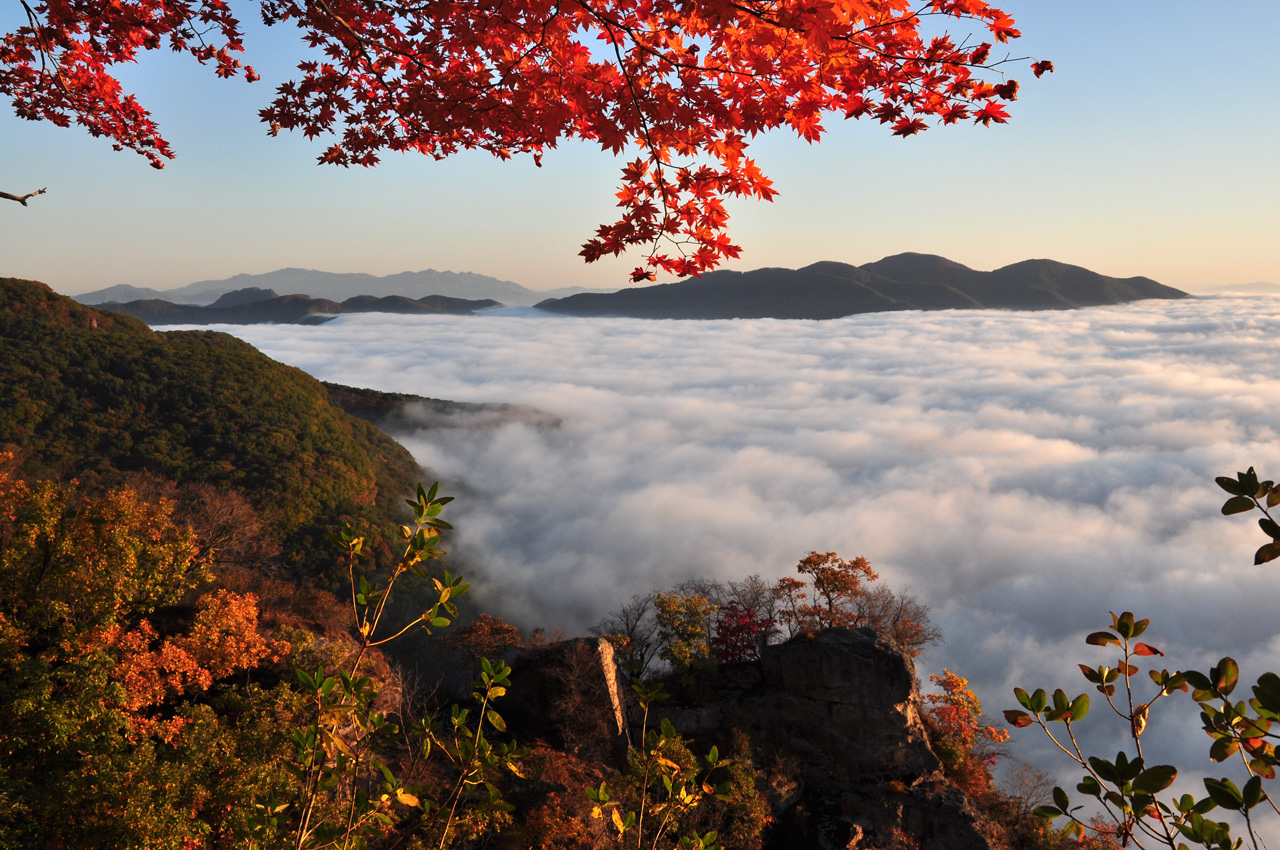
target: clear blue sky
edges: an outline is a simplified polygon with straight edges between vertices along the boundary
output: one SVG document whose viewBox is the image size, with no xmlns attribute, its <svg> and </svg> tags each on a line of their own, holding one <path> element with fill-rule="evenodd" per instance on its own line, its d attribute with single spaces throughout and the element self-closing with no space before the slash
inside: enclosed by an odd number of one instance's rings
<svg viewBox="0 0 1280 850">
<path fill-rule="evenodd" d="M 814 148 L 782 132 L 757 141 L 753 153 L 782 194 L 773 204 L 734 203 L 731 234 L 746 250 L 731 267 L 798 266 L 825 259 L 859 264 L 904 250 L 938 253 L 983 270 L 1031 257 L 1049 257 L 1119 276 L 1142 274 L 1184 288 L 1280 279 L 1280 50 L 1280 1 L 1226 3 L 1014 0 L 1003 4 L 1024 30 L 1014 54 L 1053 59 L 1058 71 L 1039 81 L 1020 70 L 1024 85 L 1008 126 L 939 128 L 903 141 L 875 122 L 830 122 L 827 139 Z M 254 85 L 216 80 L 210 72 L 166 53 L 145 57 L 124 79 L 158 120 L 179 157 L 163 171 L 82 132 L 0 115 L 0 190 L 50 189 L 28 207 L 0 204 L 0 275 L 40 279 L 69 294 L 124 282 L 160 288 L 289 266 L 382 274 L 430 268 L 480 272 L 542 289 L 566 285 L 618 286 L 640 256 L 586 267 L 576 253 L 598 224 L 611 219 L 619 162 L 590 146 L 571 144 L 549 154 L 539 170 L 527 158 L 504 163 L 473 153 L 444 162 L 394 155 L 375 170 L 342 170 L 313 164 L 321 145 L 296 136 L 269 139 L 255 116 L 299 58 L 295 31 L 256 27 L 254 7 L 245 6 L 248 58 L 265 78 Z M 0 26 L 12 27 L 19 5 L 0 6 Z"/>
</svg>

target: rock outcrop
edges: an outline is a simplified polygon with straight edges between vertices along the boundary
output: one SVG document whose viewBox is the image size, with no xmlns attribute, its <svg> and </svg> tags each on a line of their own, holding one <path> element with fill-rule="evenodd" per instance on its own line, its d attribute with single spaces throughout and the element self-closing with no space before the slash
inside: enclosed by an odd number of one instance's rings
<svg viewBox="0 0 1280 850">
<path fill-rule="evenodd" d="M 520 740 L 535 738 L 580 757 L 617 762 L 625 758 L 629 732 L 621 681 L 615 664 L 612 644 L 602 638 L 576 638 L 531 651 L 521 656 L 501 708 L 509 726 L 518 731 Z"/>
<path fill-rule="evenodd" d="M 765 847 L 781 850 L 843 850 L 916 844 L 934 850 L 990 850 L 981 822 L 964 795 L 946 781 L 927 739 L 913 663 L 903 652 L 870 629 L 832 629 L 767 648 L 759 662 L 726 666 L 695 688 L 699 696 L 662 703 L 655 710 L 702 749 L 714 743 L 723 748 L 735 731 L 745 734 L 776 821 Z M 580 638 L 521 657 L 504 712 L 528 733 L 571 747 L 606 732 L 608 752 L 625 751 L 625 733 L 619 725 L 618 677 L 607 642 Z M 631 727 L 629 734 L 637 739 L 641 730 Z"/>
</svg>

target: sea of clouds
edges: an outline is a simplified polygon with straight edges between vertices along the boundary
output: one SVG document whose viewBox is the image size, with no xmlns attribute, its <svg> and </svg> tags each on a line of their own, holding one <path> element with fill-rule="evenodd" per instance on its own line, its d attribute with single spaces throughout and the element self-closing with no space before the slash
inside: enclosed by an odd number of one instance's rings
<svg viewBox="0 0 1280 850">
<path fill-rule="evenodd" d="M 1131 610 L 1154 621 L 1146 639 L 1168 653 L 1167 666 L 1207 668 L 1223 655 L 1234 655 L 1250 678 L 1280 667 L 1280 567 L 1252 565 L 1253 550 L 1265 540 L 1250 517 L 1222 517 L 1214 477 L 1256 464 L 1260 473 L 1280 478 L 1280 298 L 1212 297 L 1060 312 L 955 311 L 871 314 L 827 321 L 659 321 L 554 317 L 527 310 L 470 317 L 347 315 L 321 326 L 223 326 L 268 354 L 328 381 L 463 401 L 521 403 L 560 418 L 559 426 L 519 415 L 477 428 L 427 428 L 400 438 L 458 500 L 450 509 L 454 544 L 507 619 L 526 626 L 581 632 L 630 597 L 692 577 L 786 576 L 810 549 L 867 556 L 886 582 L 924 602 L 946 637 L 920 659 L 923 674 L 949 668 L 969 678 L 991 713 L 1013 705 L 1013 685 L 1087 689 L 1075 663 L 1114 663 L 1114 653 L 1083 645 L 1084 634 L 1109 624 L 1108 611 Z M 1151 730 L 1202 761 L 1208 738 L 1159 730 Z M 1185 708 L 1172 723 L 1195 722 Z"/>
</svg>

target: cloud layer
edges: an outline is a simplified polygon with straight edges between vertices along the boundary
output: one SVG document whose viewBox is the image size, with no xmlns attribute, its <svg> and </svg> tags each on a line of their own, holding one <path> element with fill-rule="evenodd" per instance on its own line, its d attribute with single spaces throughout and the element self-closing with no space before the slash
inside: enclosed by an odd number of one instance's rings
<svg viewBox="0 0 1280 850">
<path fill-rule="evenodd" d="M 352 315 L 319 327 L 251 326 L 227 328 L 269 354 L 326 380 L 457 400 L 522 402 L 562 418 L 560 428 L 516 420 L 482 429 L 428 429 L 402 440 L 456 494 L 455 544 L 521 625 L 582 630 L 628 597 L 699 574 L 731 580 L 754 572 L 781 577 L 811 548 L 867 556 L 886 581 L 928 604 L 946 639 L 923 658 L 925 673 L 949 667 L 971 679 L 990 710 L 1008 706 L 1013 684 L 1085 688 L 1075 664 L 1114 661 L 1080 639 L 1108 622 L 1108 611 L 1129 609 L 1154 619 L 1150 639 L 1170 654 L 1169 665 L 1206 667 L 1228 653 L 1253 675 L 1278 666 L 1280 570 L 1251 565 L 1261 534 L 1249 518 L 1223 518 L 1214 477 L 1255 463 L 1261 473 L 1280 476 L 1280 299 L 1221 297 L 1066 312 L 968 311 L 867 315 L 826 322 L 743 321 L 685 322 L 491 315 L 476 318 Z"/>
</svg>

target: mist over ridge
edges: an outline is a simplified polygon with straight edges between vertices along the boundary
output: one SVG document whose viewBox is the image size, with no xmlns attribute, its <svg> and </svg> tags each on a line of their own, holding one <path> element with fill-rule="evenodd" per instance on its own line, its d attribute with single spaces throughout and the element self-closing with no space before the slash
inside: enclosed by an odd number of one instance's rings
<svg viewBox="0 0 1280 850">
<path fill-rule="evenodd" d="M 990 711 L 1004 707 L 1014 683 L 1083 687 L 1075 662 L 1088 659 L 1081 637 L 1121 609 L 1153 618 L 1152 637 L 1177 665 L 1206 667 L 1230 653 L 1254 676 L 1278 665 L 1280 630 L 1272 609 L 1280 584 L 1275 570 L 1251 565 L 1260 532 L 1247 518 L 1222 516 L 1214 477 L 1255 463 L 1264 475 L 1280 474 L 1274 410 L 1280 409 L 1280 300 L 1217 296 L 1050 313 L 983 311 L 873 314 L 820 322 L 763 320 L 698 322 L 505 316 L 467 318 L 348 316 L 320 327 L 234 326 L 224 329 L 325 380 L 446 398 L 531 405 L 560 420 L 560 426 L 520 419 L 481 428 L 435 428 L 399 438 L 455 494 L 453 549 L 483 574 L 484 589 L 521 625 L 583 629 L 629 596 L 700 574 L 730 580 L 756 571 L 770 578 L 787 574 L 809 549 L 866 555 L 885 580 L 929 605 L 946 641 L 923 657 L 925 672 L 949 667 L 968 677 Z"/>
</svg>

